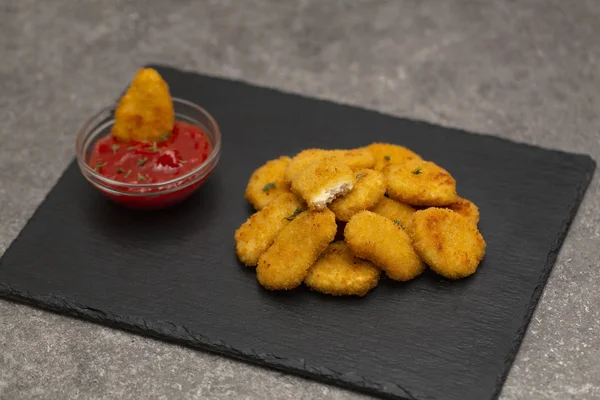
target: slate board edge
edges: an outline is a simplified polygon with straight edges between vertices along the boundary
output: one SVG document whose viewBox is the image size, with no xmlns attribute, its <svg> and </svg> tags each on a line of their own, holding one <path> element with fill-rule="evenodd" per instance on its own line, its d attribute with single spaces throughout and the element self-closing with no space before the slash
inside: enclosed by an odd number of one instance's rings
<svg viewBox="0 0 600 400">
<path fill-rule="evenodd" d="M 250 349 L 238 350 L 223 343 L 191 332 L 183 326 L 166 321 L 150 322 L 138 317 L 128 318 L 85 306 L 55 295 L 39 296 L 30 295 L 27 291 L 23 291 L 0 282 L 0 297 L 20 303 L 55 312 L 60 315 L 68 315 L 106 326 L 177 344 L 182 345 L 236 359 L 266 368 L 279 370 L 326 383 L 361 392 L 378 397 L 400 400 L 416 400 L 421 398 L 413 396 L 410 392 L 395 383 L 387 382 L 368 381 L 357 375 L 342 374 L 332 370 L 308 365 L 301 359 L 294 360 L 281 358 L 273 354 L 259 354 Z"/>
<path fill-rule="evenodd" d="M 330 100 L 325 98 L 317 97 L 313 97 L 303 94 L 295 92 L 282 90 L 279 88 L 255 84 L 251 82 L 240 79 L 235 79 L 227 78 L 222 76 L 202 73 L 188 69 L 171 66 L 167 64 L 150 63 L 143 66 L 146 68 L 153 68 L 159 70 L 170 70 L 189 75 L 194 75 L 230 83 L 234 83 L 256 89 L 265 90 L 289 96 L 293 96 L 313 101 L 351 108 L 364 112 L 375 113 L 381 116 L 388 118 L 405 120 L 415 124 L 436 128 L 440 127 L 451 131 L 455 134 L 480 136 L 492 140 L 503 142 L 508 142 L 523 147 L 564 155 L 584 157 L 595 163 L 595 161 L 589 154 L 565 151 L 522 142 L 507 138 L 500 137 L 492 134 L 464 130 L 454 126 L 437 123 L 432 123 L 421 120 L 414 119 L 399 115 L 390 114 L 377 109 L 373 109 L 353 104 Z"/>
<path fill-rule="evenodd" d="M 514 339 L 512 348 L 505 360 L 503 373 L 498 376 L 496 383 L 496 390 L 492 398 L 495 400 L 500 396 L 504 383 L 508 375 L 522 343 L 533 315 L 538 305 L 541 296 L 555 264 L 556 260 L 569 231 L 571 225 L 577 213 L 593 177 L 597 166 L 595 161 L 590 157 L 587 172 L 583 177 L 578 188 L 577 194 L 573 202 L 565 219 L 562 224 L 549 253 L 541 275 L 529 301 L 529 307 L 523 316 L 523 321 L 521 326 L 517 332 Z"/>
</svg>

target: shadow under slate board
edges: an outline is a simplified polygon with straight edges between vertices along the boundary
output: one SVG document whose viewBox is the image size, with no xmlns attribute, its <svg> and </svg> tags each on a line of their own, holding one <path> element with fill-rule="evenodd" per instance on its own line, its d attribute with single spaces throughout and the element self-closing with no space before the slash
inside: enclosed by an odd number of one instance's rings
<svg viewBox="0 0 600 400">
<path fill-rule="evenodd" d="M 88 185 L 73 162 L 0 261 L 0 296 L 116 327 L 218 353 L 384 397 L 403 399 L 495 399 L 500 391 L 565 236 L 595 169 L 595 162 L 587 156 L 551 151 L 495 138 L 388 116 L 356 108 L 164 67 L 157 67 L 169 84 L 173 95 L 203 105 L 219 122 L 224 137 L 221 164 L 198 193 L 180 206 L 157 212 L 136 212 L 114 205 Z M 482 214 L 480 228 L 488 244 L 487 254 L 476 275 L 453 283 L 428 272 L 405 285 L 386 280 L 364 298 L 333 298 L 301 288 L 287 293 L 268 293 L 257 284 L 253 270 L 239 265 L 234 250 L 233 232 L 249 215 L 250 209 L 242 195 L 251 172 L 267 160 L 312 147 L 351 149 L 377 140 L 405 145 L 447 169 L 457 178 L 459 193 L 479 205 Z"/>
</svg>

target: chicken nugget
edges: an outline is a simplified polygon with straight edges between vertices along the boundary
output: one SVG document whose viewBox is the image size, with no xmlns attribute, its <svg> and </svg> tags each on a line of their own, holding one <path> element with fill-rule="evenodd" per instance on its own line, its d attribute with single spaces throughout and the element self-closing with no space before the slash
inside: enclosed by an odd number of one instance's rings
<svg viewBox="0 0 600 400">
<path fill-rule="evenodd" d="M 256 210 L 260 210 L 281 194 L 290 192 L 290 185 L 284 181 L 284 172 L 292 158 L 283 156 L 277 159 L 269 161 L 254 171 L 249 180 L 245 193 L 245 198 L 253 205 Z"/>
<path fill-rule="evenodd" d="M 413 223 L 409 232 L 418 253 L 429 266 L 437 273 L 449 279 L 457 279 L 466 277 L 474 273 L 484 256 L 486 244 L 475 224 L 452 210 L 439 208 L 430 208 L 416 212 L 413 216 Z"/>
<path fill-rule="evenodd" d="M 354 185 L 355 176 L 352 171 L 348 166 L 333 159 L 325 158 L 310 165 L 301 171 L 292 182 L 292 192 L 297 195 L 306 202 L 309 208 L 318 210 L 323 208 L 337 197 L 344 195 L 350 191 Z"/>
<path fill-rule="evenodd" d="M 298 215 L 280 231 L 272 245 L 259 259 L 256 271 L 259 283 L 268 290 L 290 290 L 300 285 L 306 276 L 309 269 L 334 239 L 337 229 L 335 215 L 328 208 L 320 211 L 307 210 Z"/>
<path fill-rule="evenodd" d="M 383 197 L 377 204 L 376 206 L 370 209 L 370 211 L 383 216 L 406 228 L 412 223 L 412 216 L 416 210 L 411 206 L 386 197 Z"/>
<path fill-rule="evenodd" d="M 383 198 L 386 190 L 385 178 L 381 172 L 370 169 L 357 170 L 356 180 L 353 189 L 344 196 L 336 199 L 331 203 L 329 207 L 335 214 L 338 220 L 343 221 L 348 221 L 354 215 L 359 212 L 374 206 Z"/>
<path fill-rule="evenodd" d="M 246 266 L 254 266 L 258 263 L 259 258 L 271 245 L 279 232 L 285 225 L 289 224 L 290 216 L 300 212 L 302 206 L 299 200 L 291 193 L 284 193 L 270 203 L 265 208 L 254 214 L 239 228 L 235 231 L 236 251 L 239 258 Z"/>
<path fill-rule="evenodd" d="M 401 202 L 419 206 L 444 206 L 452 204 L 458 201 L 458 197 L 456 191 L 456 182 L 452 176 L 445 170 L 434 163 L 418 159 L 408 161 L 402 164 L 394 164 L 386 166 L 383 170 L 387 183 L 387 192 L 389 197 Z"/>
<path fill-rule="evenodd" d="M 349 220 L 346 226 L 344 234 L 346 243 L 355 255 L 360 258 L 367 259 L 386 272 L 387 276 L 397 281 L 408 281 L 420 275 L 425 269 L 425 265 L 413 248 L 410 238 L 401 226 L 387 218 L 369 211 L 361 211 Z"/>
<path fill-rule="evenodd" d="M 303 282 L 312 289 L 319 292 L 336 296 L 347 295 L 352 295 L 363 296 L 377 285 L 381 271 L 369 261 L 356 258 L 344 241 L 339 241 L 331 244 L 313 266 L 309 270 Z"/>
<path fill-rule="evenodd" d="M 354 171 L 362 169 L 371 169 L 375 164 L 375 159 L 371 152 L 366 148 L 356 148 L 358 149 L 344 150 L 332 150 L 329 154 L 338 160 L 338 161 L 343 163 L 350 167 Z"/>
<path fill-rule="evenodd" d="M 313 148 L 302 151 L 295 156 L 293 158 L 286 168 L 284 175 L 284 180 L 290 184 L 296 177 L 298 173 L 310 165 L 314 163 L 323 159 L 329 152 L 328 150 L 320 149 Z"/>
<path fill-rule="evenodd" d="M 395 164 L 402 163 L 414 159 L 422 159 L 419 155 L 402 146 L 384 143 L 374 143 L 366 148 L 371 152 L 375 160 L 374 170 L 381 171 L 387 164 Z"/>
<path fill-rule="evenodd" d="M 347 165 L 350 169 L 355 170 L 373 167 L 375 161 L 373 155 L 365 148 L 360 148 L 351 150 L 340 150 L 308 149 L 301 152 L 296 155 L 289 164 L 286 169 L 284 176 L 286 182 L 291 183 L 296 177 L 300 171 L 312 164 L 327 158 L 334 159 L 339 162 Z"/>
<path fill-rule="evenodd" d="M 120 100 L 115 112 L 115 122 L 111 132 L 113 136 L 122 141 L 161 141 L 171 134 L 174 126 L 175 118 L 174 108 L 168 85 L 156 70 L 149 68 L 139 69 L 129 88 Z"/>
<path fill-rule="evenodd" d="M 454 211 L 472 221 L 473 223 L 478 224 L 480 217 L 480 213 L 478 207 L 472 202 L 468 200 L 463 198 L 459 198 L 459 201 L 446 207 Z"/>
</svg>

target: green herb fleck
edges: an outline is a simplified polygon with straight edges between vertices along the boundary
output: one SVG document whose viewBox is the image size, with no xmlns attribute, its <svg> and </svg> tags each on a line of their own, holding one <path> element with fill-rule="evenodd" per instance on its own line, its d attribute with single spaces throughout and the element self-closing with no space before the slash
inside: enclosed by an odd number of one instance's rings
<svg viewBox="0 0 600 400">
<path fill-rule="evenodd" d="M 293 221 L 297 215 L 298 215 L 304 211 L 299 208 L 296 208 L 296 209 L 290 216 L 283 218 L 289 221 Z"/>
<path fill-rule="evenodd" d="M 144 181 L 147 179 L 141 174 L 139 172 L 137 176 L 138 180 L 139 181 Z"/>
<path fill-rule="evenodd" d="M 166 140 L 172 135 L 169 133 L 164 133 L 164 134 L 160 136 L 158 141 L 161 142 Z"/>
<path fill-rule="evenodd" d="M 159 151 L 159 149 L 157 145 L 157 143 L 155 140 L 153 143 L 152 141 L 152 146 L 151 150 L 155 152 Z"/>
<path fill-rule="evenodd" d="M 120 146 L 119 144 L 113 144 L 111 147 L 111 149 L 114 155 L 115 153 L 116 155 L 117 150 L 121 147 Z"/>
<path fill-rule="evenodd" d="M 135 149 L 137 147 L 135 146 L 130 146 L 125 149 L 128 151 L 130 151 Z"/>
<path fill-rule="evenodd" d="M 365 176 L 365 174 L 358 174 L 357 176 L 356 174 L 356 179 L 359 179 Z"/>
<path fill-rule="evenodd" d="M 413 174 L 418 175 L 422 173 L 422 171 L 420 167 L 417 167 L 413 172 L 412 170 Z"/>
<path fill-rule="evenodd" d="M 122 173 L 125 171 L 120 167 L 119 166 L 116 170 L 117 173 Z"/>
<path fill-rule="evenodd" d="M 392 158 L 388 155 L 384 156 L 384 158 L 385 161 L 390 161 L 391 159 Z"/>
<path fill-rule="evenodd" d="M 405 230 L 405 226 L 403 224 L 402 226 L 402 221 L 397 219 L 396 220 L 395 218 L 394 223 L 400 227 L 404 230 Z"/>
<path fill-rule="evenodd" d="M 130 170 L 128 170 L 124 176 L 124 178 L 126 178 L 130 175 L 132 171 Z"/>
<path fill-rule="evenodd" d="M 275 182 L 269 182 L 271 183 L 267 183 L 262 189 L 263 192 L 267 192 L 272 189 L 275 189 L 276 187 L 276 186 Z"/>
<path fill-rule="evenodd" d="M 94 168 L 95 171 L 98 172 L 99 172 L 100 168 L 106 165 L 106 162 L 104 162 L 100 161 L 102 162 L 97 162 Z"/>
<path fill-rule="evenodd" d="M 138 158 L 137 164 L 138 166 L 142 166 L 147 162 L 147 158 L 140 158 L 139 160 Z"/>
</svg>

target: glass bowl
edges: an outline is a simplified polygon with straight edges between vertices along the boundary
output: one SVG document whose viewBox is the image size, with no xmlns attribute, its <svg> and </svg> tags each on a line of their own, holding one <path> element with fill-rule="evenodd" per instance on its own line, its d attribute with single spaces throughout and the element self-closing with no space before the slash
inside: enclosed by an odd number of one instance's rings
<svg viewBox="0 0 600 400">
<path fill-rule="evenodd" d="M 212 151 L 204 162 L 188 173 L 170 180 L 162 182 L 145 184 L 120 182 L 103 176 L 94 170 L 88 163 L 92 151 L 96 142 L 110 133 L 114 122 L 115 104 L 100 111 L 85 122 L 77 133 L 76 148 L 78 165 L 82 174 L 92 186 L 114 201 L 126 207 L 138 209 L 159 209 L 169 207 L 182 201 L 193 193 L 202 185 L 218 164 L 221 150 L 221 134 L 215 119 L 203 108 L 191 102 L 173 97 L 175 119 L 199 126 L 207 136 L 212 146 Z"/>
</svg>

